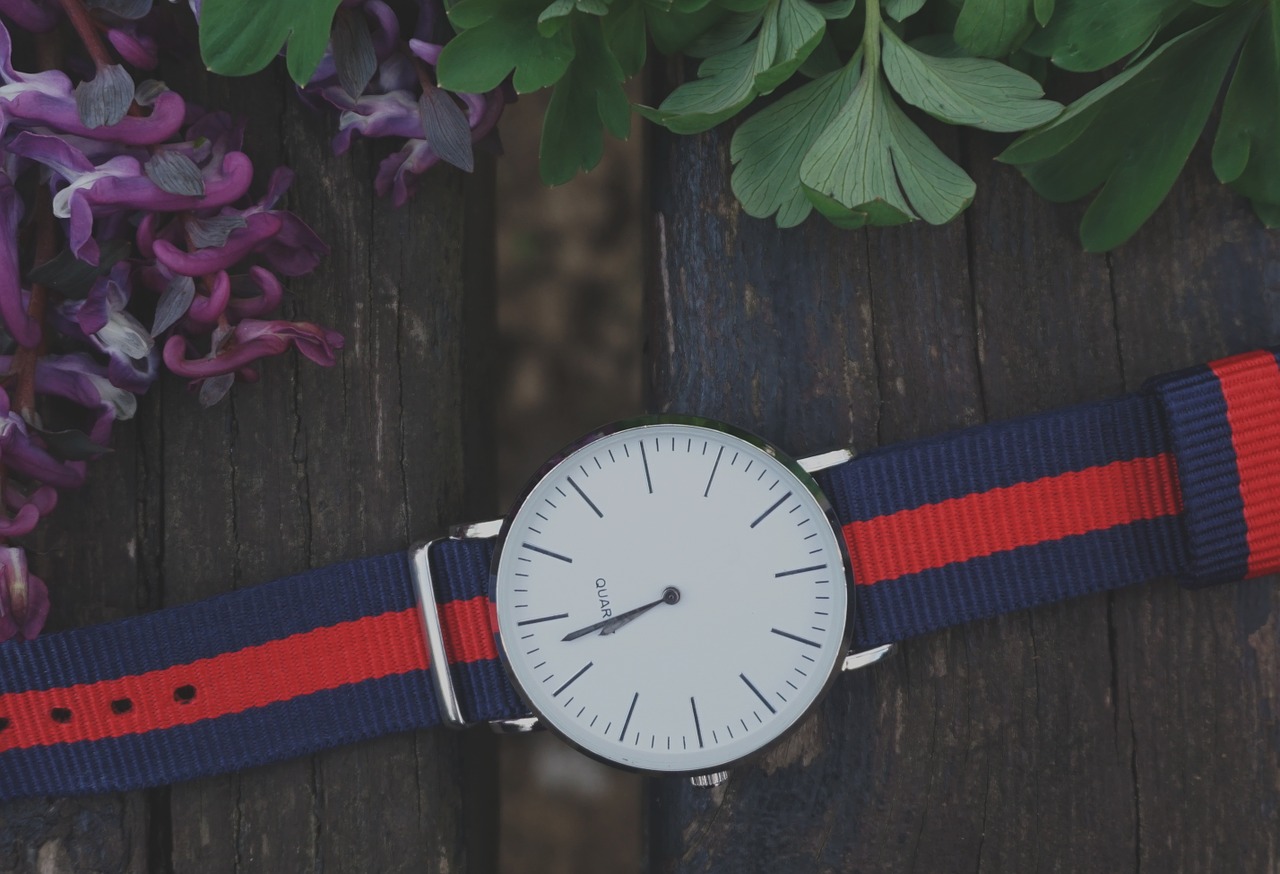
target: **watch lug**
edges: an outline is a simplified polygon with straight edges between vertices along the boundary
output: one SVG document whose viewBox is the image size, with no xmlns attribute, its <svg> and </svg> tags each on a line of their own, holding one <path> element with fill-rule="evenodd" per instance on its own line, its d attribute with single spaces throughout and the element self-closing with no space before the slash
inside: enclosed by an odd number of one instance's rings
<svg viewBox="0 0 1280 874">
<path fill-rule="evenodd" d="M 810 474 L 846 463 L 855 457 L 854 451 L 846 448 L 809 456 L 797 459 L 797 462 L 803 470 Z"/>
<path fill-rule="evenodd" d="M 895 652 L 897 647 L 896 642 L 861 651 L 851 652 L 845 657 L 842 667 L 842 671 L 856 670 L 880 662 Z"/>
<path fill-rule="evenodd" d="M 692 785 L 699 788 L 711 788 L 719 786 L 728 780 L 729 776 L 729 771 L 719 771 L 706 774 L 692 776 L 689 778 Z"/>
<path fill-rule="evenodd" d="M 538 717 L 533 716 L 519 718 L 495 720 L 489 722 L 489 727 L 494 733 L 503 735 L 512 734 L 524 734 L 541 731 L 545 728 Z"/>
<path fill-rule="evenodd" d="M 486 539 L 498 536 L 505 519 L 495 519 L 454 525 L 449 527 L 448 536 L 453 539 Z"/>
</svg>

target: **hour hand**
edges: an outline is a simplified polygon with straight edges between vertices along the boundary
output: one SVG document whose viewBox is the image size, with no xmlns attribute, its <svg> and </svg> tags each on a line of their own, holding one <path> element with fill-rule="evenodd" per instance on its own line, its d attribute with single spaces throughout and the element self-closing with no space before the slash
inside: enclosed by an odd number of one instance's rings
<svg viewBox="0 0 1280 874">
<path fill-rule="evenodd" d="M 569 633 L 561 640 L 567 642 L 586 636 L 594 632 L 604 635 L 612 634 L 619 628 L 644 613 L 661 604 L 676 604 L 680 598 L 680 592 L 672 586 L 664 590 L 661 598 L 649 603 Z"/>
</svg>

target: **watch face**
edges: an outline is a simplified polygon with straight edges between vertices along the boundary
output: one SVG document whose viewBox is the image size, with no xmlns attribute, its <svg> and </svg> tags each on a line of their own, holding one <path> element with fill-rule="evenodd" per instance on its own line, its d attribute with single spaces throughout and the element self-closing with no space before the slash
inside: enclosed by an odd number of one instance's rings
<svg viewBox="0 0 1280 874">
<path fill-rule="evenodd" d="M 491 582 L 504 658 L 519 690 L 543 722 L 585 752 L 617 765 L 652 772 L 708 772 L 754 753 L 794 727 L 822 694 L 848 649 L 848 562 L 825 500 L 810 477 L 759 439 L 708 420 L 666 417 L 615 426 L 576 445 L 534 482 L 503 529 Z"/>
</svg>

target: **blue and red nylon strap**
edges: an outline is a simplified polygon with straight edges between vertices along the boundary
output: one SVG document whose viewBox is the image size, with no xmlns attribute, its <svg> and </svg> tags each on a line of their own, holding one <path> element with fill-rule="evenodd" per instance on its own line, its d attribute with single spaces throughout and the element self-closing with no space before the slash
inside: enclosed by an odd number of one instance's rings
<svg viewBox="0 0 1280 874">
<path fill-rule="evenodd" d="M 0 647 L 0 801 L 37 794 L 71 794 L 140 788 L 238 770 L 384 734 L 432 726 L 440 721 L 407 557 L 404 553 L 343 563 L 194 603 L 116 622 Z M 498 663 L 486 591 L 492 543 L 443 541 L 432 550 L 431 558 L 453 680 L 467 717 L 477 721 L 517 716 L 526 712 Z"/>
<path fill-rule="evenodd" d="M 1280 567 L 1280 368 L 1273 352 L 1254 352 L 1164 378 L 1126 398 L 969 430 L 872 452 L 819 476 L 840 520 L 855 572 L 855 643 L 866 648 L 980 618 L 1173 574 L 1195 586 L 1263 574 Z M 131 789 L 232 771 L 439 721 L 406 554 L 348 562 L 141 617 L 0 646 L 0 798 Z M 430 556 L 451 671 L 466 717 L 474 722 L 526 713 L 499 665 L 487 588 L 492 541 L 443 541 Z"/>
<path fill-rule="evenodd" d="M 1120 399 L 989 425 L 870 453 L 818 477 L 843 525 L 855 576 L 855 643 L 862 648 L 879 645 L 969 621 L 1166 576 L 1176 576 L 1192 587 L 1258 576 L 1280 569 L 1280 373 L 1275 352 L 1258 350 L 1155 380 L 1142 391 Z"/>
</svg>

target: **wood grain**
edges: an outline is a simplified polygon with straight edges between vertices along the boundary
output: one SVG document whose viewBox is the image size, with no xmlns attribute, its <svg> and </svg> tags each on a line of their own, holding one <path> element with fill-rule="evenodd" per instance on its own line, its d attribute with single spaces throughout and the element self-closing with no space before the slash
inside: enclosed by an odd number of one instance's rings
<svg viewBox="0 0 1280 874">
<path fill-rule="evenodd" d="M 674 779 L 650 783 L 650 866 L 657 871 L 1280 871 L 1280 655 L 1280 586 L 1267 579 L 1189 594 L 1168 581 L 990 620 L 908 641 L 888 663 L 841 678 L 830 698 L 792 739 L 708 792 Z M 1014 171 L 991 162 L 1000 145 L 991 138 L 929 127 L 930 134 L 972 172 L 980 191 L 975 206 L 953 225 L 839 232 L 816 218 L 789 232 L 740 214 L 729 190 L 728 131 L 687 138 L 653 134 L 647 327 L 650 401 L 659 410 L 692 410 L 738 422 L 800 455 L 842 444 L 865 448 L 1133 390 L 1153 374 L 1280 339 L 1278 240 L 1255 221 L 1246 205 L 1212 181 L 1206 154 L 1197 155 L 1169 201 L 1133 241 L 1110 256 L 1084 254 L 1075 235 L 1081 207 L 1056 207 L 1037 198 Z"/>
<path fill-rule="evenodd" d="M 347 340 L 336 367 L 322 370 L 291 355 L 265 363 L 261 383 L 236 388 L 229 401 L 204 412 L 180 380 L 167 375 L 146 400 L 136 422 L 117 430 L 115 455 L 96 464 L 86 490 L 68 496 L 40 540 L 38 568 L 50 583 L 56 607 L 50 628 L 66 628 L 188 601 L 334 561 L 403 548 L 461 519 L 492 514 L 492 444 L 486 356 L 493 325 L 491 202 L 492 167 L 486 164 L 471 181 L 448 169 L 430 172 L 412 204 L 397 211 L 372 191 L 374 169 L 387 148 L 361 143 L 346 157 L 329 154 L 333 118 L 305 110 L 278 69 L 244 80 L 221 80 L 170 66 L 165 74 L 188 99 L 245 114 L 260 189 L 272 167 L 285 162 L 298 172 L 288 203 L 333 249 L 316 273 L 289 283 L 287 317 L 335 326 Z M 278 765 L 143 793 L 69 800 L 38 799 L 0 807 L 0 871 L 490 871 L 495 863 L 496 773 L 489 739 L 425 732 L 388 738 Z"/>
</svg>

